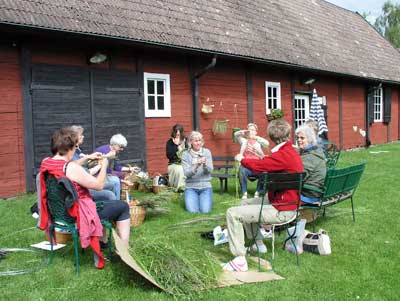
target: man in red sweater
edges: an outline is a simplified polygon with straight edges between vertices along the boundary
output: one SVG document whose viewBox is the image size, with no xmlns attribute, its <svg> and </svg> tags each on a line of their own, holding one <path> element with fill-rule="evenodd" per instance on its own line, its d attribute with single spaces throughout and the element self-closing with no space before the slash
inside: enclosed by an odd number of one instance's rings
<svg viewBox="0 0 400 301">
<path fill-rule="evenodd" d="M 257 225 L 261 206 L 261 199 L 256 198 L 254 199 L 242 200 L 242 206 L 232 207 L 227 210 L 227 225 L 230 251 L 236 257 L 224 265 L 223 269 L 229 271 L 247 271 L 246 250 L 244 236 L 245 231 L 248 238 L 253 238 L 252 230 L 257 231 L 256 243 L 260 252 L 266 253 L 267 249 L 262 240 L 262 236 L 259 232 Z M 268 172 L 303 172 L 303 166 L 301 158 L 298 153 L 293 147 L 290 138 L 291 127 L 288 122 L 282 119 L 270 121 L 267 129 L 270 139 L 274 142 L 275 146 L 271 151 L 271 155 L 260 159 L 244 159 L 242 155 L 236 155 L 235 159 L 241 163 L 244 167 L 249 169 L 255 173 Z M 288 190 L 280 193 L 272 194 L 268 194 L 269 204 L 265 200 L 262 212 L 262 219 L 264 224 L 273 223 L 281 223 L 293 219 L 296 213 L 298 198 L 298 193 L 294 190 Z M 253 245 L 252 248 L 257 250 L 257 246 Z"/>
</svg>

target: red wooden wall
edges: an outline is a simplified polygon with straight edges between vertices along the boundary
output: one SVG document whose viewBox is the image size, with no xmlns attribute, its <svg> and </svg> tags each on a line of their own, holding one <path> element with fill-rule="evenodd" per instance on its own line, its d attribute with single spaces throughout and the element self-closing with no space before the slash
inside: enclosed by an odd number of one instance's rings
<svg viewBox="0 0 400 301">
<path fill-rule="evenodd" d="M 147 167 L 150 174 L 167 172 L 166 143 L 170 136 L 173 125 L 178 123 L 182 125 L 187 133 L 192 129 L 192 102 L 190 80 L 188 67 L 185 61 L 178 62 L 174 57 L 160 53 L 156 54 L 152 53 L 144 56 L 144 72 L 170 74 L 171 104 L 171 118 L 145 118 L 146 128 Z"/>
<path fill-rule="evenodd" d="M 245 128 L 248 122 L 246 70 L 251 70 L 243 63 L 219 58 L 215 67 L 206 72 L 199 80 L 199 125 L 206 142 L 205 146 L 211 150 L 214 155 L 235 155 L 240 147 L 232 142 L 231 133 L 233 127 Z M 11 46 L 0 46 L 0 121 L 2 125 L 0 129 L 0 140 L 2 147 L 0 151 L 0 197 L 12 196 L 25 190 L 24 144 L 21 77 L 19 49 Z M 141 54 L 144 64 L 144 72 L 170 74 L 172 118 L 145 118 L 147 163 L 150 174 L 167 172 L 167 160 L 165 154 L 165 144 L 169 137 L 172 126 L 177 123 L 182 124 L 188 134 L 192 130 L 193 122 L 189 58 L 159 50 L 154 50 Z M 340 139 L 339 128 L 339 80 L 332 76 L 316 76 L 317 80 L 311 87 L 300 85 L 301 79 L 308 74 L 298 74 L 294 71 L 287 71 L 275 67 L 261 66 L 252 69 L 251 76 L 252 81 L 253 111 L 254 121 L 259 125 L 259 135 L 265 137 L 268 123 L 265 114 L 265 81 L 280 82 L 282 107 L 285 112 L 285 117 L 292 125 L 292 89 L 305 91 L 316 88 L 319 95 L 326 96 L 328 108 L 328 117 L 329 139 L 339 143 Z M 343 116 L 343 149 L 364 146 L 365 138 L 360 135 L 359 129 L 365 130 L 365 83 L 361 81 L 342 79 Z M 87 50 L 78 48 L 68 47 L 52 48 L 51 43 L 38 43 L 32 47 L 32 62 L 64 65 L 87 66 L 86 60 Z M 370 127 L 371 142 L 375 144 L 399 140 L 399 87 L 392 86 L 392 120 L 388 130 L 388 126 L 382 123 L 375 123 Z M 94 67 L 98 68 L 114 68 L 135 71 L 138 55 L 131 51 L 120 50 L 113 53 L 113 61 Z M 212 131 L 213 121 L 229 118 L 227 133 L 214 135 Z M 201 113 L 201 108 L 208 98 L 208 104 L 215 104 L 213 112 L 209 114 Z M 200 65 L 199 69 L 206 66 L 211 60 L 211 58 Z M 353 126 L 357 126 L 357 132 L 353 131 Z"/>
<path fill-rule="evenodd" d="M 24 140 L 22 106 L 21 74 L 19 62 L 19 53 L 18 49 L 11 46 L 0 46 L 0 140 L 0 197 L 5 198 L 25 191 L 25 177 L 24 154 Z"/>
</svg>

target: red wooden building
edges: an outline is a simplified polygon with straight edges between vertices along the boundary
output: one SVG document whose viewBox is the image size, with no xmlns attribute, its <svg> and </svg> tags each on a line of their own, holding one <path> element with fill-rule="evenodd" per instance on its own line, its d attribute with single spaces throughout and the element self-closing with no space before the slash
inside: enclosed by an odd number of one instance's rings
<svg viewBox="0 0 400 301">
<path fill-rule="evenodd" d="M 316 89 L 326 107 L 329 138 L 344 149 L 399 140 L 399 108 L 400 54 L 359 15 L 321 0 L 268 0 L 247 2 L 206 0 L 177 2 L 171 0 L 142 2 L 120 1 L 89 1 L 45 0 L 38 2 L 25 0 L 11 1 L 0 0 L 0 144 L 0 198 L 34 190 L 34 176 L 42 158 L 49 154 L 49 136 L 54 129 L 71 124 L 82 124 L 85 129 L 85 150 L 90 151 L 95 147 L 107 143 L 112 134 L 120 132 L 128 138 L 128 146 L 120 160 L 142 165 L 151 172 L 166 172 L 165 144 L 175 123 L 182 123 L 186 130 L 198 129 L 204 134 L 207 146 L 214 155 L 234 155 L 239 149 L 231 140 L 231 127 L 244 127 L 253 120 L 260 126 L 259 134 L 266 136 L 267 110 L 278 107 L 284 110 L 286 119 L 296 127 L 308 118 L 312 89 Z M 212 129 L 214 121 L 229 119 L 227 133 L 214 135 Z M 201 111 L 203 104 L 214 105 L 213 112 L 206 114 Z"/>
</svg>

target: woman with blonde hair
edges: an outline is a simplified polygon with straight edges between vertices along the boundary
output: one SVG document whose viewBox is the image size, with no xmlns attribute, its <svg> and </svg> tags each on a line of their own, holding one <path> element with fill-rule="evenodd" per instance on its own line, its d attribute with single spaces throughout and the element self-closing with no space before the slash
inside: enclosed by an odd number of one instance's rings
<svg viewBox="0 0 400 301">
<path fill-rule="evenodd" d="M 182 157 L 182 163 L 184 174 L 186 177 L 186 185 L 184 193 L 185 205 L 186 210 L 192 213 L 198 213 L 196 212 L 206 213 L 210 212 L 212 208 L 212 195 L 211 174 L 213 170 L 213 165 L 211 151 L 203 147 L 204 143 L 203 136 L 199 131 L 192 131 L 189 137 L 189 149 L 183 152 Z"/>
</svg>

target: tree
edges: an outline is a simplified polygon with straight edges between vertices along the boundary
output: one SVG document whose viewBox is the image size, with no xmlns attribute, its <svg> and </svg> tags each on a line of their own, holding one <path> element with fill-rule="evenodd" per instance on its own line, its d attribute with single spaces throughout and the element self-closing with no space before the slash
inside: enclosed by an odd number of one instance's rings
<svg viewBox="0 0 400 301">
<path fill-rule="evenodd" d="M 382 10 L 383 10 L 383 15 L 379 16 L 376 20 L 374 26 L 395 48 L 400 48 L 400 4 L 394 4 L 389 0 L 384 3 Z"/>
</svg>

